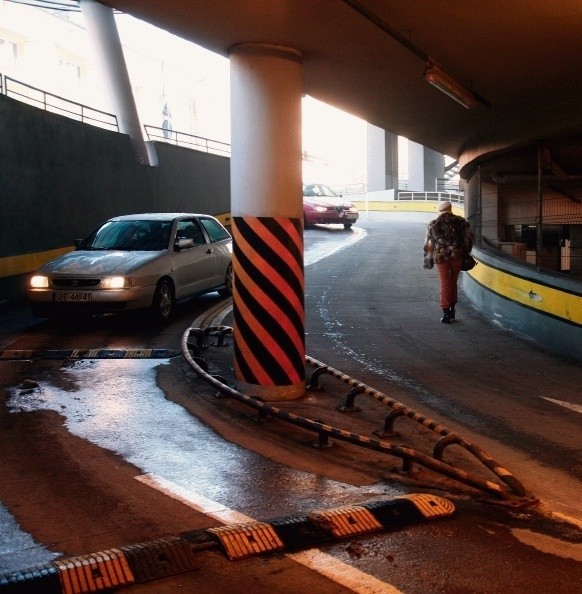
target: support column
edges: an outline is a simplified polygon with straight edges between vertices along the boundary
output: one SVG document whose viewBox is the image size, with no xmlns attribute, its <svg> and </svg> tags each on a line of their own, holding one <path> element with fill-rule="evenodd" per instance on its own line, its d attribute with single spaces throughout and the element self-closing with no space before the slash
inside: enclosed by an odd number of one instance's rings
<svg viewBox="0 0 582 594">
<path fill-rule="evenodd" d="M 409 141 L 408 146 L 409 175 L 408 190 L 422 192 L 433 192 L 437 190 L 436 183 L 436 178 L 444 178 L 445 169 L 444 160 L 444 156 L 437 152 L 412 141 Z"/>
<path fill-rule="evenodd" d="M 151 165 L 146 145 L 144 141 L 141 127 L 122 48 L 112 9 L 94 0 L 80 0 L 80 5 L 97 62 L 103 74 L 111 104 L 114 112 L 117 117 L 120 132 L 129 135 L 137 162 L 141 164 Z"/>
<path fill-rule="evenodd" d="M 379 191 L 393 189 L 398 192 L 399 171 L 398 173 L 398 136 L 373 125 L 368 123 L 367 126 L 367 181 L 368 191 Z"/>
<path fill-rule="evenodd" d="M 266 44 L 241 44 L 230 49 L 231 91 L 231 202 L 234 253 L 233 262 L 235 280 L 233 298 L 234 322 L 234 363 L 237 388 L 247 394 L 267 400 L 292 400 L 305 395 L 304 286 L 303 245 L 301 105 L 301 54 L 294 49 Z"/>
<path fill-rule="evenodd" d="M 409 140 L 408 145 L 408 190 L 415 192 L 425 192 L 424 179 L 424 147 L 417 143 Z M 432 187 L 429 191 L 434 191 Z"/>
</svg>

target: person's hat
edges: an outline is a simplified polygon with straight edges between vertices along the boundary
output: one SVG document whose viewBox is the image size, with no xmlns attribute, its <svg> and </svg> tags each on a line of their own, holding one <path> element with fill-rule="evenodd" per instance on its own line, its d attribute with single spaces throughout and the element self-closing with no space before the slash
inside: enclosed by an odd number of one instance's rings
<svg viewBox="0 0 582 594">
<path fill-rule="evenodd" d="M 452 208 L 451 202 L 447 201 L 441 201 L 437 206 L 437 211 L 440 212 L 450 211 Z"/>
</svg>

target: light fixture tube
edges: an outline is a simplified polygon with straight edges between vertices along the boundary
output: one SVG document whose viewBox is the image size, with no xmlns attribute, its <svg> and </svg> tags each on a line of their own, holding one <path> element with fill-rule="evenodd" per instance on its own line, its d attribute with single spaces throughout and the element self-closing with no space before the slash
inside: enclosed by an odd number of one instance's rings
<svg viewBox="0 0 582 594">
<path fill-rule="evenodd" d="M 424 75 L 425 79 L 432 85 L 464 107 L 468 109 L 475 107 L 478 101 L 474 94 L 434 64 L 429 62 L 425 70 Z"/>
</svg>

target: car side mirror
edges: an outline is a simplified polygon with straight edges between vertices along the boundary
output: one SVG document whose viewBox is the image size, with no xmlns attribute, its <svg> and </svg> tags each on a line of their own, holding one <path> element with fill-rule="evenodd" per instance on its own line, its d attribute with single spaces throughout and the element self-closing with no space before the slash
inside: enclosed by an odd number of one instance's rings
<svg viewBox="0 0 582 594">
<path fill-rule="evenodd" d="M 82 245 L 83 239 L 74 239 L 74 240 L 73 244 L 76 250 L 80 249 L 81 245 Z"/>
<path fill-rule="evenodd" d="M 194 246 L 194 242 L 193 239 L 189 238 L 178 238 L 174 243 L 174 250 L 178 252 L 184 249 L 192 248 Z"/>
</svg>

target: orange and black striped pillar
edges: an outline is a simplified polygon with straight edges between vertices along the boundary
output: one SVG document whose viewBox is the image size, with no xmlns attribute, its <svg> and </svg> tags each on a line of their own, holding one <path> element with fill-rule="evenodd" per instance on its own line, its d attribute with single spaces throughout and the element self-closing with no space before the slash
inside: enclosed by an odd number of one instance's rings
<svg viewBox="0 0 582 594">
<path fill-rule="evenodd" d="M 265 400 L 290 400 L 298 398 L 305 393 L 305 361 L 304 296 L 301 131 L 301 54 L 292 48 L 263 44 L 241 44 L 230 49 L 231 86 L 231 203 L 234 255 L 234 364 L 238 390 Z"/>
</svg>

